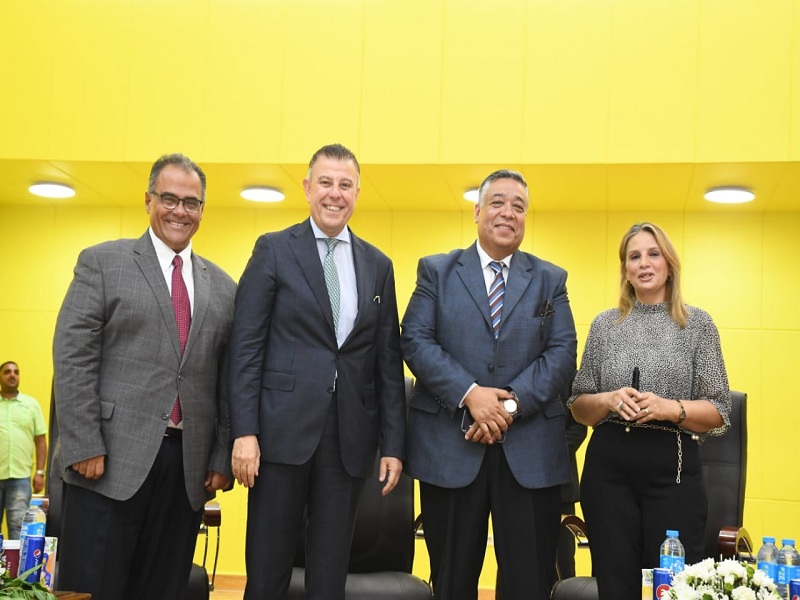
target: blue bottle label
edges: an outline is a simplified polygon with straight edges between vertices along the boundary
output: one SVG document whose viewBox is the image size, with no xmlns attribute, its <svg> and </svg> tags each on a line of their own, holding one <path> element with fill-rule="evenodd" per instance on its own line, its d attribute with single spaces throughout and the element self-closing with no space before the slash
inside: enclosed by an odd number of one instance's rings
<svg viewBox="0 0 800 600">
<path fill-rule="evenodd" d="M 33 523 L 22 524 L 21 537 L 28 536 L 45 536 L 45 528 L 46 524 L 43 522 L 33 522 Z"/>
<path fill-rule="evenodd" d="M 776 583 L 783 585 L 788 585 L 792 579 L 798 577 L 797 573 L 800 569 L 796 566 L 781 564 L 777 565 L 777 576 Z"/>
<path fill-rule="evenodd" d="M 684 571 L 685 561 L 684 557 L 664 555 L 660 555 L 660 568 L 664 569 L 668 569 L 674 574 Z"/>
<path fill-rule="evenodd" d="M 773 582 L 777 582 L 777 577 L 778 565 L 775 563 L 764 561 L 759 561 L 757 567 L 757 568 L 763 572 L 773 580 Z"/>
</svg>

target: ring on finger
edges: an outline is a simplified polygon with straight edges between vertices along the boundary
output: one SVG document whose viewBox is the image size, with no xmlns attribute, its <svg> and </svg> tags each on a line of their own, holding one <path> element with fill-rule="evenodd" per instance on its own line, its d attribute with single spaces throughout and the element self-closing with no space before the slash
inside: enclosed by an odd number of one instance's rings
<svg viewBox="0 0 800 600">
<path fill-rule="evenodd" d="M 616 410 L 619 411 L 623 405 L 624 403 L 623 399 L 622 401 L 621 399 L 618 405 L 617 404 Z"/>
<path fill-rule="evenodd" d="M 643 411 L 645 414 L 649 414 L 649 408 L 644 408 Z"/>
</svg>

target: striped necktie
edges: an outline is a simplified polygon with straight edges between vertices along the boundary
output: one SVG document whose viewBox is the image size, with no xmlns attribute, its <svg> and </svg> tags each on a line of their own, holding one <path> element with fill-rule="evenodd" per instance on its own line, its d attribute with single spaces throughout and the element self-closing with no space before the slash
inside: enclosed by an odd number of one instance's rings
<svg viewBox="0 0 800 600">
<path fill-rule="evenodd" d="M 488 264 L 496 274 L 489 290 L 489 299 L 490 315 L 495 339 L 498 338 L 500 329 L 505 288 L 505 283 L 503 275 L 503 263 L 499 261 L 493 261 Z"/>
<path fill-rule="evenodd" d="M 326 242 L 328 247 L 326 255 L 323 262 L 323 271 L 331 305 L 334 325 L 334 330 L 338 333 L 338 326 L 340 306 L 340 286 L 338 274 L 333 253 L 336 246 L 340 240 L 333 238 L 326 238 Z"/>
</svg>

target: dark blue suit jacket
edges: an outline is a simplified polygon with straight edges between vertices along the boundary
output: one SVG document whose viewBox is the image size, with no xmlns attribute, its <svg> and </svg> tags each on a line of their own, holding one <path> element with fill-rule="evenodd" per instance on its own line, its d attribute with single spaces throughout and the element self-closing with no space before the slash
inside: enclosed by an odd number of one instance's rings
<svg viewBox="0 0 800 600">
<path fill-rule="evenodd" d="M 463 411 L 457 407 L 470 384 L 512 389 L 519 398 L 521 414 L 508 429 L 503 448 L 508 463 L 517 481 L 526 488 L 541 488 L 562 484 L 570 480 L 568 455 L 565 437 L 565 409 L 562 397 L 574 377 L 576 366 L 576 332 L 566 290 L 567 271 L 519 250 L 512 257 L 505 295 L 500 336 L 495 341 L 491 326 L 486 287 L 475 243 L 467 249 L 420 259 L 416 286 L 402 323 L 401 343 L 405 360 L 417 379 L 409 414 L 406 471 L 421 481 L 448 488 L 463 487 L 475 480 L 487 446 L 465 440 L 461 427 Z"/>
<path fill-rule="evenodd" d="M 283 230 L 260 236 L 238 286 L 230 347 L 231 436 L 235 438 L 251 434 L 258 435 L 262 461 L 296 465 L 307 462 L 320 442 L 331 399 L 330 389 L 338 372 L 337 389 L 341 452 L 345 470 L 353 477 L 368 477 L 371 472 L 379 442 L 382 456 L 404 458 L 405 411 L 404 380 L 399 344 L 399 328 L 392 262 L 384 254 L 351 233 L 358 298 L 358 313 L 351 334 L 338 349 L 329 298 L 313 231 L 308 220 Z"/>
</svg>

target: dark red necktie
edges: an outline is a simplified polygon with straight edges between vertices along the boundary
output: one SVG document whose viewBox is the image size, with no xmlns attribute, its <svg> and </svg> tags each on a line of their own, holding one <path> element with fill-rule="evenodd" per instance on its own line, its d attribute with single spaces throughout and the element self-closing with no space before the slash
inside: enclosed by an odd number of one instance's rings
<svg viewBox="0 0 800 600">
<path fill-rule="evenodd" d="M 182 274 L 182 269 L 183 259 L 177 254 L 172 261 L 173 266 L 172 279 L 172 288 L 171 292 L 173 305 L 179 336 L 181 350 L 181 354 L 183 354 L 189 334 L 191 322 L 191 307 L 188 292 Z M 180 403 L 180 398 L 177 397 L 170 416 L 173 423 L 178 424 L 182 421 L 182 413 Z"/>
</svg>

